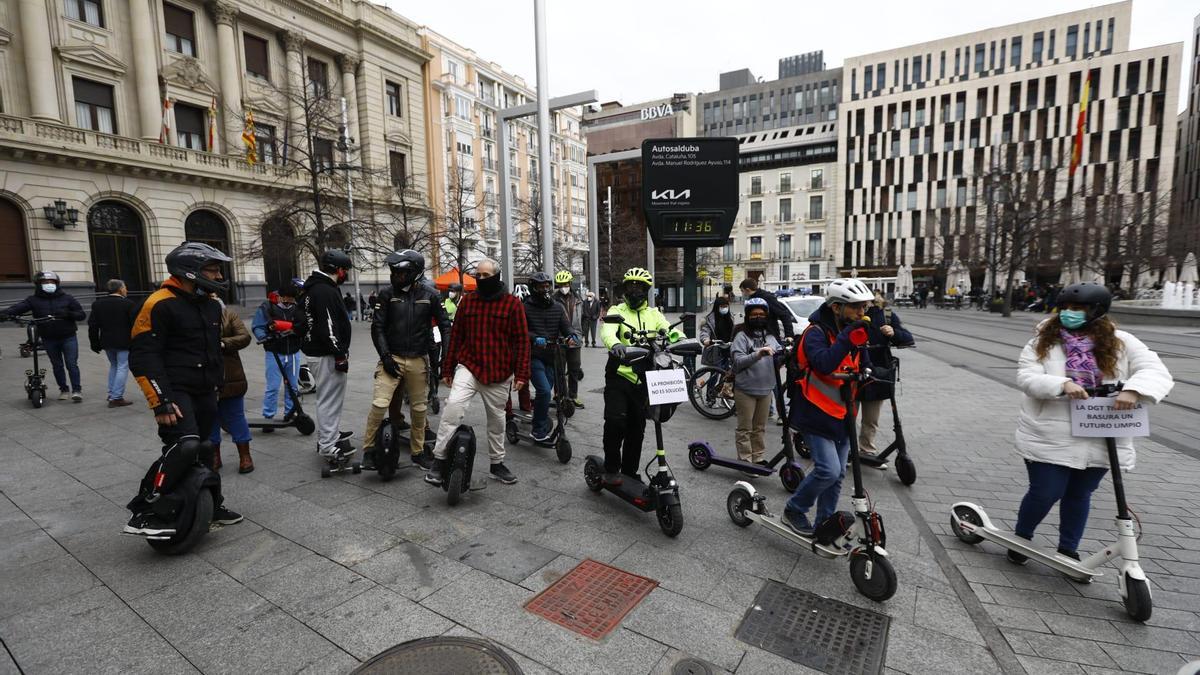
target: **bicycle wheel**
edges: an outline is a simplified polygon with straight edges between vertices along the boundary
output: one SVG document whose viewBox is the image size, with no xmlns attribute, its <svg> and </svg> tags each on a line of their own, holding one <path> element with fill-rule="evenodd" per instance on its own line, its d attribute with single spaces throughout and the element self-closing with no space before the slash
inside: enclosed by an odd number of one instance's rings
<svg viewBox="0 0 1200 675">
<path fill-rule="evenodd" d="M 710 366 L 704 366 L 697 369 L 691 378 L 688 390 L 689 399 L 696 410 L 702 415 L 710 419 L 725 419 L 733 415 L 735 411 L 733 398 L 726 398 L 721 394 L 725 384 L 726 371 L 718 367 Z"/>
</svg>

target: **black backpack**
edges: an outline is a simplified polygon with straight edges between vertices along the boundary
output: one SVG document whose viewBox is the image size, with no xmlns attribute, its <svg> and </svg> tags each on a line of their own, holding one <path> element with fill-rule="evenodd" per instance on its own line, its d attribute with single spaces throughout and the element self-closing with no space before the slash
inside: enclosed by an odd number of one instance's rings
<svg viewBox="0 0 1200 675">
<path fill-rule="evenodd" d="M 848 511 L 838 511 L 817 525 L 814 530 L 814 538 L 817 543 L 823 545 L 833 544 L 837 539 L 845 535 L 854 524 L 855 515 Z"/>
</svg>

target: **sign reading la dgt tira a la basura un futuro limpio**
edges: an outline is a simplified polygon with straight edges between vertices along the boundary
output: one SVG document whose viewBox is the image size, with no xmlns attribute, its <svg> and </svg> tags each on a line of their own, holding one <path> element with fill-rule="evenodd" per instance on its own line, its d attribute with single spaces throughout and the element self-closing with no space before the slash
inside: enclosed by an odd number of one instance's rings
<svg viewBox="0 0 1200 675">
<path fill-rule="evenodd" d="M 1141 403 L 1129 410 L 1116 410 L 1113 406 L 1116 398 L 1090 398 L 1083 400 L 1072 400 L 1071 417 L 1072 435 L 1078 437 L 1143 437 L 1151 435 L 1148 411 Z"/>
</svg>

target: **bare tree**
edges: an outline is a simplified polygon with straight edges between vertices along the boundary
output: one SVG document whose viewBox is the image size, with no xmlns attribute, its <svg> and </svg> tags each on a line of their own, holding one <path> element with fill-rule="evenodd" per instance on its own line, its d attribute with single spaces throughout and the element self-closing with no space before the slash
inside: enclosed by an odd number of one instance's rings
<svg viewBox="0 0 1200 675">
<path fill-rule="evenodd" d="M 544 249 L 542 207 L 540 191 L 535 187 L 532 191 L 529 199 L 518 198 L 512 208 L 513 223 L 519 234 L 513 254 L 514 258 L 514 273 L 521 276 L 527 276 L 543 269 L 545 256 Z M 565 248 L 562 238 L 555 238 L 553 269 L 569 269 L 571 265 L 571 256 Z"/>
<path fill-rule="evenodd" d="M 390 189 L 380 190 L 386 198 L 381 201 L 370 201 L 368 209 L 357 213 L 358 218 L 356 246 L 362 253 L 382 257 L 395 250 L 410 249 L 432 256 L 434 241 L 431 225 L 433 220 L 427 204 L 420 193 L 414 187 L 419 184 L 412 175 L 391 176 Z"/>
<path fill-rule="evenodd" d="M 1062 171 L 1058 169 L 1014 171 L 1006 167 L 994 167 L 982 176 L 986 214 L 984 245 L 985 264 L 991 273 L 991 283 L 987 291 L 989 298 L 995 298 L 998 287 L 1002 286 L 1002 314 L 1007 317 L 1012 312 L 1012 292 L 1016 275 L 1049 253 L 1044 247 L 1053 240 L 1043 236 L 1069 228 L 1073 216 L 1068 203 L 1058 197 Z"/>
<path fill-rule="evenodd" d="M 1138 192 L 1138 176 L 1126 175 L 1108 182 L 1094 181 L 1091 195 L 1081 189 L 1074 197 L 1076 219 L 1081 225 L 1072 248 L 1064 252 L 1064 258 L 1078 262 L 1093 275 L 1112 281 L 1119 279 L 1122 272 L 1128 272 L 1130 279 L 1135 281 L 1145 270 L 1155 270 L 1168 264 L 1171 239 L 1170 221 L 1172 195 L 1168 192 Z"/>
<path fill-rule="evenodd" d="M 482 213 L 477 195 L 478 181 L 473 170 L 457 165 L 450 168 L 446 191 L 445 209 L 436 220 L 436 236 L 439 242 L 442 261 L 458 269 L 460 273 L 465 273 L 473 252 L 484 256 L 487 252 L 484 242 L 483 224 L 486 220 L 486 213 Z"/>
</svg>

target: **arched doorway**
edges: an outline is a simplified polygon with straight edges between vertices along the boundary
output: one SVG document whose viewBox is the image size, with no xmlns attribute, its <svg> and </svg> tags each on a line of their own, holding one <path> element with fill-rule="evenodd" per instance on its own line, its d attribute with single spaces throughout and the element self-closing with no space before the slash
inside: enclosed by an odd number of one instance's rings
<svg viewBox="0 0 1200 675">
<path fill-rule="evenodd" d="M 26 243 L 26 235 L 23 215 L 21 210 L 16 204 L 4 199 L 0 199 L 0 281 L 28 282 L 32 279 Z"/>
<path fill-rule="evenodd" d="M 290 224 L 280 219 L 273 219 L 266 222 L 262 229 L 262 246 L 265 282 L 267 291 L 276 290 L 285 283 L 298 276 L 297 269 L 295 234 Z"/>
<path fill-rule="evenodd" d="M 230 245 L 227 225 L 218 214 L 210 210 L 200 209 L 189 214 L 185 220 L 185 238 L 189 241 L 207 244 L 234 258 Z M 230 281 L 230 287 L 224 299 L 228 304 L 236 301 L 236 288 L 233 277 L 233 265 L 228 265 L 225 273 Z"/>
<path fill-rule="evenodd" d="M 141 218 L 133 208 L 121 202 L 108 200 L 99 202 L 90 209 L 87 216 L 94 282 L 97 290 L 102 289 L 109 279 L 122 279 L 131 293 L 148 293 L 153 290 L 147 263 L 144 229 Z"/>
</svg>

